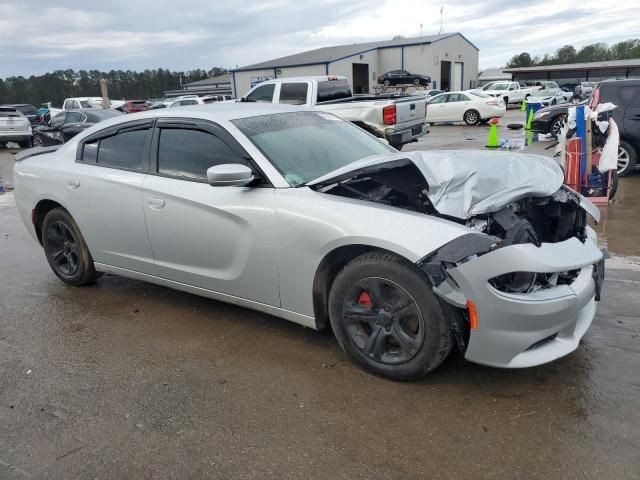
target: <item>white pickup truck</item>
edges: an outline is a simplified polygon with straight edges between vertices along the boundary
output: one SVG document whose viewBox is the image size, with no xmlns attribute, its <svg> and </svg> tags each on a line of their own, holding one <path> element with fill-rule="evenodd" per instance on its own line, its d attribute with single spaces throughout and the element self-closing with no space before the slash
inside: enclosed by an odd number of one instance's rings
<svg viewBox="0 0 640 480">
<path fill-rule="evenodd" d="M 535 87 L 526 87 L 515 81 L 497 81 L 485 85 L 482 89 L 470 91 L 473 92 L 480 92 L 495 97 L 502 98 L 506 105 L 520 103 L 534 93 L 539 88 Z"/>
<path fill-rule="evenodd" d="M 428 132 L 426 121 L 426 103 L 425 98 L 402 94 L 378 95 L 353 95 L 348 80 L 341 76 L 312 76 L 306 77 L 284 78 L 266 81 L 257 85 L 238 101 L 245 102 L 255 102 L 276 103 L 312 106 L 320 110 L 324 110 L 357 125 L 376 136 L 387 140 L 389 144 L 400 150 L 404 144 L 414 142 Z"/>
</svg>

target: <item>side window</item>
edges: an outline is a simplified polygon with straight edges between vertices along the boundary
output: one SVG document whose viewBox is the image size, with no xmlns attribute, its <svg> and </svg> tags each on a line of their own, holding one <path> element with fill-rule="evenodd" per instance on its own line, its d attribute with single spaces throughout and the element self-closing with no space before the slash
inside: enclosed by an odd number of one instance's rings
<svg viewBox="0 0 640 480">
<path fill-rule="evenodd" d="M 96 163 L 98 154 L 99 140 L 94 141 L 89 143 L 89 142 L 85 143 L 83 147 L 82 158 L 82 162 L 89 163 Z"/>
<path fill-rule="evenodd" d="M 61 126 L 65 121 L 65 118 L 67 114 L 64 112 L 63 112 L 56 114 L 50 121 L 50 126 L 53 127 Z"/>
<path fill-rule="evenodd" d="M 308 87 L 308 83 L 283 83 L 281 85 L 279 103 L 289 104 L 296 105 L 302 105 L 306 104 Z"/>
<path fill-rule="evenodd" d="M 443 94 L 435 96 L 433 98 L 429 100 L 429 103 L 432 104 L 438 104 L 447 102 L 447 100 L 450 95 L 446 94 L 442 95 Z"/>
<path fill-rule="evenodd" d="M 73 102 L 70 100 L 66 100 L 63 107 L 64 110 L 69 110 L 73 108 L 72 105 Z"/>
<path fill-rule="evenodd" d="M 637 89 L 637 87 L 631 86 L 626 86 L 624 87 L 620 87 L 618 91 L 619 105 L 623 110 L 630 106 L 632 102 Z M 613 102 L 616 103 L 618 102 Z"/>
<path fill-rule="evenodd" d="M 158 173 L 193 180 L 206 180 L 206 170 L 212 166 L 231 163 L 239 163 L 246 164 L 246 161 L 241 158 L 221 140 L 212 134 L 199 130 L 176 128 L 161 128 L 160 133 L 158 151 Z"/>
<path fill-rule="evenodd" d="M 82 123 L 84 115 L 78 112 L 69 112 L 67 115 L 65 124 L 66 123 Z"/>
<path fill-rule="evenodd" d="M 463 94 L 459 94 L 457 93 L 455 94 L 449 94 L 448 97 L 449 97 L 447 101 L 448 103 L 459 102 L 467 101 L 468 99 Z"/>
<path fill-rule="evenodd" d="M 124 131 L 110 137 L 102 138 L 99 143 L 96 163 L 101 166 L 143 171 L 144 167 L 144 154 L 150 130 L 148 127 L 144 129 Z"/>
<path fill-rule="evenodd" d="M 272 101 L 275 88 L 275 84 L 268 84 L 256 88 L 256 89 L 247 96 L 247 102 L 254 102 L 271 103 Z"/>
<path fill-rule="evenodd" d="M 188 100 L 183 100 L 180 105 L 183 106 L 192 105 L 196 105 L 198 102 L 194 99 L 186 99 Z"/>
</svg>

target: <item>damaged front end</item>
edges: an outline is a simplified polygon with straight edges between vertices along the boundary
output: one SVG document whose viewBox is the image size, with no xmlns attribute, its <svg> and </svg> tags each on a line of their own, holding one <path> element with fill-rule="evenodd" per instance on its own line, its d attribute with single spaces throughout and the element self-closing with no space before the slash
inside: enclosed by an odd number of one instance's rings
<svg viewBox="0 0 640 480">
<path fill-rule="evenodd" d="M 325 193 L 370 201 L 414 211 L 465 225 L 470 232 L 442 246 L 422 259 L 418 265 L 427 275 L 436 294 L 452 307 L 448 309 L 453 333 L 465 358 L 475 362 L 496 366 L 521 367 L 544 363 L 572 351 L 590 324 L 595 311 L 595 301 L 599 300 L 606 253 L 598 249 L 595 233 L 588 225 L 587 213 L 599 222 L 599 211 L 580 195 L 563 185 L 563 173 L 555 161 L 549 158 L 510 153 L 464 152 L 412 152 L 385 159 L 370 159 L 351 171 L 344 171 L 315 182 L 312 188 Z"/>
</svg>

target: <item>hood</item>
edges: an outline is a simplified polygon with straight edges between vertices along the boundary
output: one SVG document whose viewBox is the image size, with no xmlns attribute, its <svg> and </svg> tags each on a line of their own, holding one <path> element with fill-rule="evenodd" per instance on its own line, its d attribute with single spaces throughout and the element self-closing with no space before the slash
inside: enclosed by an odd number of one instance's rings
<svg viewBox="0 0 640 480">
<path fill-rule="evenodd" d="M 415 165 L 427 184 L 427 196 L 438 214 L 462 219 L 466 219 L 472 216 L 496 211 L 515 201 L 528 197 L 546 197 L 555 193 L 563 185 L 564 175 L 560 166 L 555 160 L 545 156 L 511 152 L 472 150 L 441 151 L 410 152 L 369 157 L 352 163 L 308 183 L 309 186 L 325 186 L 348 180 L 360 176 L 392 170 L 410 162 Z"/>
</svg>

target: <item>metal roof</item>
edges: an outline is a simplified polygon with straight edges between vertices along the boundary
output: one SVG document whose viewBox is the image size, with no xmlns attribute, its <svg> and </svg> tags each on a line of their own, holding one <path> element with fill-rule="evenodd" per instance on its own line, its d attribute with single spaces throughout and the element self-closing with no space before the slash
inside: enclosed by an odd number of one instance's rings
<svg viewBox="0 0 640 480">
<path fill-rule="evenodd" d="M 592 69 L 615 68 L 640 67 L 640 59 L 628 59 L 626 60 L 621 60 L 605 61 L 581 63 L 550 65 L 526 67 L 505 68 L 503 72 L 514 73 L 534 72 L 547 71 L 579 70 Z"/>
<path fill-rule="evenodd" d="M 382 41 L 325 47 L 299 53 L 259 63 L 238 68 L 231 72 L 308 65 L 325 64 L 381 48 L 389 48 L 433 43 L 454 36 L 459 35 L 477 50 L 479 49 L 468 40 L 461 33 L 446 33 L 448 34 L 430 35 L 426 35 L 421 37 L 405 38 L 396 40 Z"/>
</svg>

